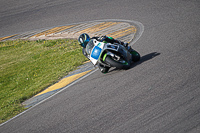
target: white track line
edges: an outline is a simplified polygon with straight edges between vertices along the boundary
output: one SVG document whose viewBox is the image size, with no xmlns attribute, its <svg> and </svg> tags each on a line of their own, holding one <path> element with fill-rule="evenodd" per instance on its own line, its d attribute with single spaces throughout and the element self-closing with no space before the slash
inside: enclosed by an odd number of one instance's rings
<svg viewBox="0 0 200 133">
<path fill-rule="evenodd" d="M 73 82 L 62 89 L 52 95 L 47 98 L 43 100 L 31 107 L 17 115 L 5 122 L 1 124 L 0 125 L 1 126 L 2 126 L 7 123 L 16 118 L 20 116 L 33 108 L 47 100 L 56 95 L 70 87 L 83 79 L 97 71 L 99 69 L 94 69 L 94 70 L 85 75 Z"/>
<path fill-rule="evenodd" d="M 68 85 L 59 91 L 55 93 L 47 98 L 43 100 L 31 107 L 21 113 L 17 115 L 5 122 L 1 124 L 0 125 L 1 126 L 18 117 L 30 110 L 40 104 L 47 100 L 63 91 L 76 83 L 90 75 L 97 71 L 99 69 L 96 69 L 92 71 L 80 78 Z M 137 34 L 136 39 L 133 40 L 130 45 L 133 45 L 141 36 L 144 31 L 144 27 L 143 24 L 137 21 L 126 20 L 116 19 L 104 19 L 106 20 L 102 20 L 88 21 L 89 22 L 97 22 L 101 21 L 99 22 L 104 21 L 114 21 L 127 22 L 134 23 L 138 26 L 139 26 L 140 29 L 138 35 Z M 80 24 L 84 23 L 82 22 L 80 23 L 73 23 L 76 24 Z M 85 23 L 86 23 L 88 22 L 84 22 Z"/>
</svg>

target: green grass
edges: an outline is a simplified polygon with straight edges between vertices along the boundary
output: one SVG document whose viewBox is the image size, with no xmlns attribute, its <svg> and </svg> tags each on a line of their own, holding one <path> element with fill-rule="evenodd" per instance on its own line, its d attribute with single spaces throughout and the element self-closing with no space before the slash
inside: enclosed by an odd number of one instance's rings
<svg viewBox="0 0 200 133">
<path fill-rule="evenodd" d="M 53 84 L 71 71 L 75 70 L 79 66 L 87 60 L 82 54 L 81 48 L 76 40 L 64 39 L 60 39 L 58 40 L 40 40 L 36 41 L 20 40 L 0 42 L 0 107 L 0 123 L 1 123 L 11 118 L 17 114 L 25 110 L 25 109 L 21 104 L 22 102 L 40 92 L 49 86 Z"/>
</svg>

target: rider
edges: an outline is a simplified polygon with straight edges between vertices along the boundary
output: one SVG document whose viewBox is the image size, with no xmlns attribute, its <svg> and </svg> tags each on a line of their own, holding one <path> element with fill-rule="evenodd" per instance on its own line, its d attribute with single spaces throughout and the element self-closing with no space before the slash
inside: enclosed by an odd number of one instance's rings
<svg viewBox="0 0 200 133">
<path fill-rule="evenodd" d="M 86 46 L 90 40 L 91 39 L 96 39 L 98 41 L 102 42 L 106 41 L 105 42 L 114 44 L 115 43 L 123 45 L 127 48 L 128 48 L 128 43 L 125 43 L 115 39 L 111 37 L 104 36 L 98 37 L 94 37 L 90 38 L 90 36 L 88 34 L 84 33 L 80 35 L 78 39 L 78 40 L 80 44 L 83 48 L 82 51 L 85 57 L 86 56 L 88 59 L 88 55 L 85 50 Z M 98 63 L 98 67 L 99 67 L 102 73 L 107 73 L 109 69 L 109 67 L 107 67 L 102 64 Z"/>
</svg>

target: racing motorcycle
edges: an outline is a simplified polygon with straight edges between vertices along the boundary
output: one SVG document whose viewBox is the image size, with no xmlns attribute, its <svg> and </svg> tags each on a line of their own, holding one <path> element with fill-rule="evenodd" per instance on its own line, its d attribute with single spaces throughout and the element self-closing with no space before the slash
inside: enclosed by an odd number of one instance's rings
<svg viewBox="0 0 200 133">
<path fill-rule="evenodd" d="M 116 43 L 114 44 L 109 43 L 105 42 L 100 42 L 95 39 L 91 39 L 88 43 L 85 49 L 83 49 L 83 53 L 85 51 L 87 54 L 82 53 L 92 62 L 94 66 L 98 64 L 102 64 L 100 65 L 105 67 L 103 68 L 108 68 L 115 67 L 118 69 L 129 69 L 131 65 L 132 62 L 136 62 L 140 60 L 140 55 L 137 51 L 133 50 L 129 45 L 128 48 L 127 48 L 122 45 Z M 104 70 L 103 73 L 105 72 Z"/>
</svg>

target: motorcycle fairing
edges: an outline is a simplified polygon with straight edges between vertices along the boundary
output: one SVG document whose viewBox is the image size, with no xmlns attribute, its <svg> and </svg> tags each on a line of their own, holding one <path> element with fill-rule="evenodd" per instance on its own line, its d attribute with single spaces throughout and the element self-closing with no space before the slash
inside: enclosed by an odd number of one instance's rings
<svg viewBox="0 0 200 133">
<path fill-rule="evenodd" d="M 101 53 L 102 49 L 100 47 L 96 46 L 95 45 L 92 51 L 91 56 L 91 57 L 97 60 L 98 60 L 99 57 Z"/>
<path fill-rule="evenodd" d="M 93 64 L 96 65 L 100 56 L 102 52 L 103 46 L 104 48 L 104 43 L 102 42 L 94 41 L 94 45 L 96 46 L 94 46 L 90 55 L 90 59 Z"/>
<path fill-rule="evenodd" d="M 119 45 L 115 45 L 110 43 L 108 43 L 105 45 L 105 49 L 109 49 L 114 51 L 118 51 L 119 47 Z"/>
</svg>

